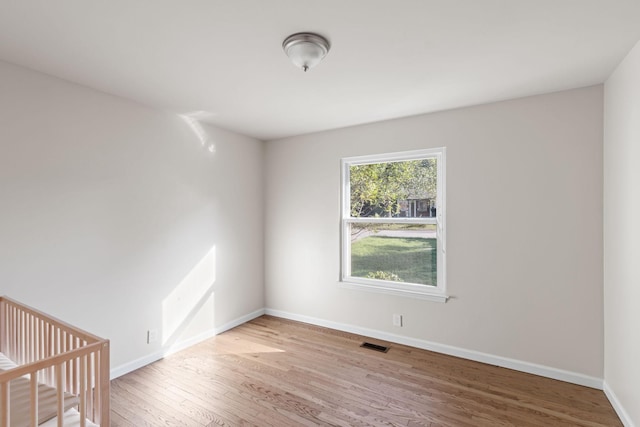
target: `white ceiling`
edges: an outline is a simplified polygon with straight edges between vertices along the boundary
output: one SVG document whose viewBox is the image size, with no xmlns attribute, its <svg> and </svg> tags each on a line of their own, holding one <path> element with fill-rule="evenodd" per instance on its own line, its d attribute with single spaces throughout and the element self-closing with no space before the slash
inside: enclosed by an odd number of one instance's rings
<svg viewBox="0 0 640 427">
<path fill-rule="evenodd" d="M 0 0 L 0 57 L 1 59 L 178 114 L 201 112 L 198 117 L 221 127 L 265 140 L 328 129 L 602 83 L 640 37 L 640 0 L 176 0 Z M 331 51 L 319 66 L 305 73 L 293 66 L 280 48 L 284 37 L 299 31 L 312 31 L 326 36 L 332 43 Z"/>
</svg>

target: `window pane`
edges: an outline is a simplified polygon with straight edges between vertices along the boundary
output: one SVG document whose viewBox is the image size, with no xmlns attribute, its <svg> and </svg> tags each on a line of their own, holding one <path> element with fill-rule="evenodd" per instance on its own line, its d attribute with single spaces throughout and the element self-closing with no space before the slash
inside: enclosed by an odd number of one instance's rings
<svg viewBox="0 0 640 427">
<path fill-rule="evenodd" d="M 437 286 L 437 251 L 436 226 L 432 224 L 390 224 L 368 223 L 351 223 L 350 227 L 351 239 L 351 276 L 356 277 Z"/>
<path fill-rule="evenodd" d="M 437 209 L 436 203 L 437 185 L 437 160 L 433 158 L 417 160 L 355 165 L 350 165 L 350 211 L 351 217 L 435 217 Z"/>
</svg>

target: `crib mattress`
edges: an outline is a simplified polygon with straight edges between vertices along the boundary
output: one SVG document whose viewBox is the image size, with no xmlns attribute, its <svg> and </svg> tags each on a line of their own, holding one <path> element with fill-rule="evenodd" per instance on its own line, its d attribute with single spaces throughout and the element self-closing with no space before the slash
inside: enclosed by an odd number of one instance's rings
<svg viewBox="0 0 640 427">
<path fill-rule="evenodd" d="M 72 408 L 66 411 L 63 416 L 63 423 L 64 427 L 80 427 L 80 415 L 77 410 Z M 39 426 L 41 427 L 57 427 L 57 417 L 55 417 L 50 420 Z M 85 427 L 100 427 L 96 424 L 95 424 L 88 420 L 86 420 Z"/>
</svg>

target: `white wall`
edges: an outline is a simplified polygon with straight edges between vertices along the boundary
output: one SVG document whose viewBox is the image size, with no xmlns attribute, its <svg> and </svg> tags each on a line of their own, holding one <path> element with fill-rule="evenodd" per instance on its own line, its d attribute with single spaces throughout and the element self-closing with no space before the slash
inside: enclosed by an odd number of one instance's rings
<svg viewBox="0 0 640 427">
<path fill-rule="evenodd" d="M 640 425 L 640 209 L 640 43 L 638 43 L 605 83 L 604 192 L 604 205 L 605 349 L 605 375 L 606 389 L 618 406 L 619 412 L 628 425 Z"/>
<path fill-rule="evenodd" d="M 0 62 L 0 292 L 112 340 L 112 368 L 130 366 L 135 360 L 159 354 L 164 340 L 171 338 L 164 347 L 210 332 L 264 306 L 263 268 L 263 142 L 207 126 L 209 142 L 215 145 L 215 153 L 210 152 L 181 118 L 15 66 Z M 146 329 L 159 329 L 159 342 L 146 345 Z"/>
<path fill-rule="evenodd" d="M 266 152 L 266 303 L 269 310 L 341 325 L 347 325 L 537 364 L 588 377 L 587 383 L 598 384 L 603 375 L 602 208 L 602 86 L 593 87 L 396 120 L 267 142 Z M 339 274 L 339 198 L 341 157 L 435 147 L 447 146 L 448 290 L 452 298 L 447 304 L 339 288 L 337 282 Z M 404 314 L 404 328 L 392 327 L 392 313 Z"/>
<path fill-rule="evenodd" d="M 603 377 L 602 224 L 602 87 L 594 87 L 308 135 L 266 143 L 207 126 L 206 133 L 216 152 L 211 154 L 181 118 L 11 65 L 0 62 L 0 294 L 11 296 L 112 340 L 112 367 L 126 366 L 160 352 L 164 338 L 175 344 L 226 325 L 265 306 L 272 309 L 524 361 L 599 378 Z M 448 147 L 448 275 L 451 300 L 444 304 L 339 288 L 339 161 L 341 157 L 442 146 Z M 624 384 L 609 367 L 607 377 L 614 389 L 626 397 Z M 145 344 L 147 329 L 160 329 L 160 343 Z M 391 313 L 404 314 L 404 328 L 391 327 Z M 616 330 L 623 338 L 631 330 L 617 325 Z M 632 300 L 623 294 L 617 306 Z"/>
</svg>

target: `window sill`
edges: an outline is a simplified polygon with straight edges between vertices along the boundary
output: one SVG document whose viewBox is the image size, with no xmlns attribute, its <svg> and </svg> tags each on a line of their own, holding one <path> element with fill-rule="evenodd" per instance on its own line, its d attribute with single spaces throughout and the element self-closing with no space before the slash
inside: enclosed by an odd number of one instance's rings
<svg viewBox="0 0 640 427">
<path fill-rule="evenodd" d="M 449 296 L 439 292 L 422 291 L 418 291 L 403 289 L 399 289 L 376 284 L 377 285 L 363 283 L 359 283 L 354 281 L 339 281 L 338 286 L 345 289 L 349 289 L 380 293 L 399 296 L 445 303 L 448 300 Z"/>
</svg>

